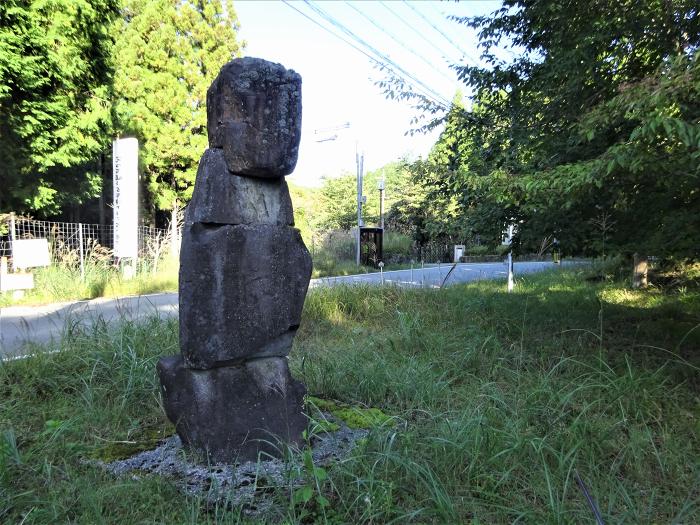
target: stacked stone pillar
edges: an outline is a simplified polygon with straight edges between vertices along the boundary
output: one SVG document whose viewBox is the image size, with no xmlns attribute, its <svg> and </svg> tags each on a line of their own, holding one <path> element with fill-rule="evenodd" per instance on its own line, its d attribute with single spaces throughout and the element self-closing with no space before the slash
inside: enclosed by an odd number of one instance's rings
<svg viewBox="0 0 700 525">
<path fill-rule="evenodd" d="M 311 258 L 294 224 L 292 204 L 284 177 L 294 170 L 301 131 L 301 78 L 297 73 L 261 59 L 243 58 L 226 63 L 209 89 L 207 97 L 209 148 L 201 158 L 191 201 L 186 211 L 180 259 L 179 306 L 181 355 L 161 359 L 158 367 L 165 410 L 186 447 L 204 452 L 213 462 L 231 462 L 255 459 L 262 453 L 277 455 L 285 444 L 300 443 L 307 421 L 302 409 L 305 387 L 290 376 L 287 358 L 299 323 L 311 272 Z"/>
</svg>

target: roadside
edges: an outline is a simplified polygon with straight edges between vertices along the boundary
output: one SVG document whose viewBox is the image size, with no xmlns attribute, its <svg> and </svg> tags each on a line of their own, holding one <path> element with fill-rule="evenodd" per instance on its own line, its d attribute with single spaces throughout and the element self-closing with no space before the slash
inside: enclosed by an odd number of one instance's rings
<svg viewBox="0 0 700 525">
<path fill-rule="evenodd" d="M 108 322 L 119 320 L 133 320 L 150 316 L 176 316 L 178 309 L 178 294 L 172 292 L 110 298 L 106 298 L 58 303 L 40 306 L 15 306 L 0 308 L 0 355 L 10 355 L 22 352 L 23 348 L 32 343 L 47 343 L 63 334 L 66 329 L 89 325 L 97 320 Z M 435 288 L 474 281 L 506 278 L 507 270 L 503 263 L 485 263 L 473 264 L 462 263 L 455 265 L 439 264 L 410 269 L 312 279 L 309 288 L 343 285 L 390 285 L 417 288 Z M 560 267 L 549 262 L 515 262 L 516 276 Z"/>
</svg>

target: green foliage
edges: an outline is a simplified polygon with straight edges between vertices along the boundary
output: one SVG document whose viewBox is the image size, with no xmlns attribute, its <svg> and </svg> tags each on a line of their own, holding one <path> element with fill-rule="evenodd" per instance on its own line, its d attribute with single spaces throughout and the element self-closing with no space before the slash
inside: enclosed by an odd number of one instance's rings
<svg viewBox="0 0 700 525">
<path fill-rule="evenodd" d="M 357 225 L 357 189 L 356 176 L 349 174 L 334 178 L 324 178 L 323 185 L 320 191 L 320 206 L 317 222 L 322 229 L 329 230 L 348 230 Z"/>
<path fill-rule="evenodd" d="M 299 522 L 311 519 L 315 520 L 321 518 L 325 523 L 326 519 L 326 508 L 330 506 L 330 502 L 323 494 L 325 485 L 328 478 L 328 473 L 324 468 L 314 464 L 313 460 L 311 447 L 308 446 L 303 450 L 301 455 L 304 467 L 302 472 L 305 479 L 302 486 L 294 490 L 291 500 L 292 507 L 291 511 Z M 295 507 L 301 506 L 301 510 Z"/>
<path fill-rule="evenodd" d="M 356 174 L 345 174 L 339 177 L 325 178 L 321 187 L 315 221 L 316 229 L 327 230 L 348 230 L 357 226 L 357 189 Z M 379 223 L 379 210 L 380 206 L 378 184 L 382 178 L 385 182 L 385 214 L 400 200 L 407 189 L 409 184 L 409 174 L 405 168 L 405 162 L 394 162 L 386 165 L 376 170 L 368 172 L 364 175 L 363 194 L 367 200 L 363 208 L 363 218 L 367 226 Z"/>
<path fill-rule="evenodd" d="M 604 253 L 605 242 L 627 253 L 635 251 L 670 256 L 694 258 L 699 254 L 695 232 L 699 227 L 700 197 L 697 192 L 700 180 L 700 54 L 677 57 L 662 66 L 654 76 L 623 86 L 615 96 L 595 107 L 582 118 L 577 129 L 579 140 L 588 143 L 598 141 L 597 135 L 615 136 L 614 129 L 624 123 L 624 128 L 603 152 L 591 159 L 557 166 L 547 170 L 526 175 L 517 183 L 530 200 L 524 207 L 538 223 L 537 208 L 551 216 L 557 206 L 567 211 L 581 223 L 578 227 L 579 245 L 591 252 Z"/>
<path fill-rule="evenodd" d="M 487 244 L 496 244 L 505 225 L 514 222 L 522 225 L 514 248 L 535 252 L 544 237 L 557 237 L 564 253 L 604 254 L 608 249 L 627 254 L 637 251 L 667 258 L 697 258 L 700 209 L 699 179 L 700 79 L 699 70 L 700 18 L 696 1 L 682 0 L 638 2 L 603 0 L 592 7 L 586 2 L 510 0 L 489 16 L 456 19 L 478 32 L 486 67 L 455 65 L 459 75 L 474 93 L 472 108 L 466 112 L 456 101 L 443 120 L 446 128 L 428 161 L 428 169 L 419 164 L 412 168 L 416 181 L 426 181 L 424 196 L 413 201 L 435 207 L 440 198 L 453 203 L 454 212 L 444 207 L 439 216 L 454 217 L 448 224 L 458 225 L 464 239 L 477 234 Z M 444 228 L 431 228 L 426 206 L 416 205 L 404 212 L 429 236 L 451 234 Z M 512 57 L 504 60 L 503 48 L 510 48 Z"/>
<path fill-rule="evenodd" d="M 68 204 L 78 204 L 98 194 L 101 188 L 97 159 L 104 149 L 111 130 L 110 102 L 111 98 L 112 50 L 111 26 L 118 13 L 118 0 L 79 0 L 29 1 L 5 0 L 0 5 L 0 155 L 3 165 L 0 175 L 0 210 L 34 210 L 50 214 Z"/>
<path fill-rule="evenodd" d="M 116 130 L 120 134 L 136 136 L 141 142 L 140 157 L 150 209 L 167 210 L 190 199 L 199 158 L 207 146 L 206 123 L 206 91 L 223 64 L 241 53 L 241 45 L 235 36 L 239 26 L 231 0 L 209 0 L 202 2 L 171 0 L 124 0 L 122 22 L 116 27 L 117 39 L 114 52 L 117 59 L 114 82 Z"/>
<path fill-rule="evenodd" d="M 289 190 L 293 206 L 294 214 L 294 226 L 299 229 L 304 242 L 310 249 L 313 242 L 313 232 L 317 227 L 316 223 L 317 219 L 317 190 L 309 188 L 301 187 L 288 181 Z"/>
<path fill-rule="evenodd" d="M 394 228 L 411 233 L 414 239 L 420 244 L 433 240 L 459 241 L 463 239 L 462 223 L 458 205 L 458 197 L 453 193 L 441 191 L 440 184 L 446 173 L 446 168 L 429 160 L 425 161 L 420 159 L 405 167 L 410 174 L 410 180 L 401 194 L 401 198 L 393 204 L 388 217 L 388 221 Z"/>
<path fill-rule="evenodd" d="M 483 111 L 476 105 L 470 114 L 466 112 L 458 94 L 445 118 L 445 128 L 426 160 L 420 159 L 404 166 L 409 175 L 409 181 L 401 199 L 395 203 L 390 212 L 390 222 L 405 231 L 410 232 L 418 243 L 439 242 L 450 244 L 485 241 L 491 244 L 499 243 L 506 216 L 512 213 L 501 190 L 505 184 L 503 172 L 495 172 L 488 181 L 480 174 L 483 170 L 482 156 L 469 127 L 474 121 L 474 115 Z"/>
<path fill-rule="evenodd" d="M 394 231 L 389 231 L 385 230 L 383 238 L 383 247 L 384 261 L 388 263 L 405 263 L 410 261 L 414 256 L 413 241 L 410 236 Z"/>
<path fill-rule="evenodd" d="M 491 254 L 492 250 L 488 246 L 484 245 L 471 245 L 466 248 L 466 255 L 477 256 Z"/>
<path fill-rule="evenodd" d="M 176 209 L 190 198 L 199 157 L 207 146 L 205 101 L 208 86 L 223 64 L 240 53 L 242 44 L 236 38 L 238 24 L 231 0 L 180 1 L 174 0 L 66 0 L 21 2 L 8 0 L 0 5 L 0 151 L 4 164 L 0 181 L 7 190 L 0 195 L 0 209 L 54 215 L 70 205 L 81 205 L 100 194 L 113 135 L 136 136 L 140 142 L 140 167 L 144 177 L 146 216 L 156 210 Z"/>
</svg>

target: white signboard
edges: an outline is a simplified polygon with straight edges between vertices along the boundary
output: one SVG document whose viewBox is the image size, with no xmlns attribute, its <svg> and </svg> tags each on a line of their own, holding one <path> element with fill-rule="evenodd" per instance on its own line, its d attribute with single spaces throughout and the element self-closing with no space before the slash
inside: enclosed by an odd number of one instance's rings
<svg viewBox="0 0 700 525">
<path fill-rule="evenodd" d="M 13 268 L 23 269 L 35 267 L 50 266 L 49 248 L 47 239 L 24 239 L 11 242 L 12 250 L 12 260 Z"/>
<path fill-rule="evenodd" d="M 137 258 L 138 246 L 138 142 L 136 138 L 126 138 L 113 141 L 113 195 L 114 201 L 113 205 L 114 229 L 114 256 L 122 258 Z"/>
<path fill-rule="evenodd" d="M 517 233 L 517 226 L 514 224 L 508 224 L 506 231 L 503 232 L 502 241 L 502 246 L 511 246 L 513 238 Z"/>
</svg>

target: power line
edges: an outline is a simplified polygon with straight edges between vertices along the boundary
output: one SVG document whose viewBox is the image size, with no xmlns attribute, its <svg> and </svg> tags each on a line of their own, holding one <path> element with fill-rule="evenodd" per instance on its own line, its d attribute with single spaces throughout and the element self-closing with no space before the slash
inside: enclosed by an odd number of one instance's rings
<svg viewBox="0 0 700 525">
<path fill-rule="evenodd" d="M 473 62 L 476 64 L 478 63 L 466 52 L 447 35 L 439 28 L 435 25 L 426 17 L 408 2 L 405 0 L 402 1 L 406 5 L 415 13 L 428 24 L 436 31 L 440 34 L 454 47 L 464 56 L 468 57 Z"/>
<path fill-rule="evenodd" d="M 429 45 L 435 49 L 442 57 L 444 59 L 452 63 L 457 61 L 452 60 L 445 51 L 438 47 L 429 39 L 418 30 L 405 20 L 384 2 L 380 1 L 379 3 L 387 10 L 396 18 L 409 28 L 413 33 L 417 35 Z"/>
<path fill-rule="evenodd" d="M 282 2 L 309 20 L 334 36 L 338 38 L 350 46 L 364 55 L 376 64 L 383 67 L 383 64 L 360 48 L 358 47 L 348 40 L 334 32 L 305 13 L 297 8 L 288 0 L 282 0 Z"/>
<path fill-rule="evenodd" d="M 321 16 L 332 24 L 340 29 L 357 42 L 362 45 L 377 56 L 384 62 L 390 64 L 394 69 L 399 71 L 406 77 L 411 80 L 416 84 L 420 86 L 429 94 L 429 98 L 433 98 L 439 105 L 449 106 L 449 101 L 443 97 L 436 91 L 407 71 L 395 62 L 387 55 L 381 52 L 361 38 L 341 23 L 331 15 L 327 13 L 322 9 L 308 0 L 304 0 L 305 3 Z"/>
<path fill-rule="evenodd" d="M 402 47 L 414 55 L 429 66 L 435 71 L 449 81 L 454 81 L 455 79 L 448 76 L 442 71 L 435 67 L 434 63 L 430 61 L 413 49 L 405 44 L 392 34 L 380 25 L 376 23 L 373 19 L 353 5 L 349 2 L 344 2 L 351 8 L 367 20 L 379 30 L 388 36 Z"/>
<path fill-rule="evenodd" d="M 303 0 L 307 5 L 324 19 L 342 31 L 354 40 L 376 55 L 380 60 L 374 59 L 375 62 L 384 62 L 383 66 L 391 70 L 393 69 L 399 71 L 402 75 L 392 71 L 398 77 L 404 76 L 413 81 L 416 85 L 421 86 L 427 94 L 427 98 L 432 98 L 438 105 L 448 107 L 450 106 L 450 102 L 437 92 L 396 63 L 389 57 L 361 38 L 325 11 L 308 0 Z M 387 66 L 388 63 L 391 67 Z"/>
<path fill-rule="evenodd" d="M 451 18 L 446 11 L 440 11 L 434 4 L 430 4 L 432 8 L 434 13 L 435 13 L 446 20 L 450 21 Z M 465 53 L 467 58 L 471 59 L 475 66 L 479 66 L 479 61 L 475 59 L 473 55 Z M 454 29 L 457 24 L 448 24 L 454 30 L 450 32 L 454 37 L 455 33 Z M 472 16 L 467 14 L 466 17 Z"/>
<path fill-rule="evenodd" d="M 398 78 L 403 78 L 401 74 L 396 71 L 389 65 L 371 55 L 347 39 L 332 30 L 315 19 L 294 6 L 289 0 L 282 0 L 282 2 L 318 26 L 345 43 L 368 58 L 368 59 L 381 68 L 387 70 Z M 450 105 L 445 99 L 426 86 L 422 90 L 418 88 L 419 92 L 423 91 L 421 95 L 430 100 L 438 106 L 445 108 Z M 421 82 L 413 79 L 415 83 L 424 84 Z M 382 54 L 375 50 L 379 57 Z M 411 74 L 406 74 L 411 78 L 413 78 Z M 432 91 L 433 96 L 430 95 Z M 408 83 L 411 84 L 410 80 Z"/>
</svg>

